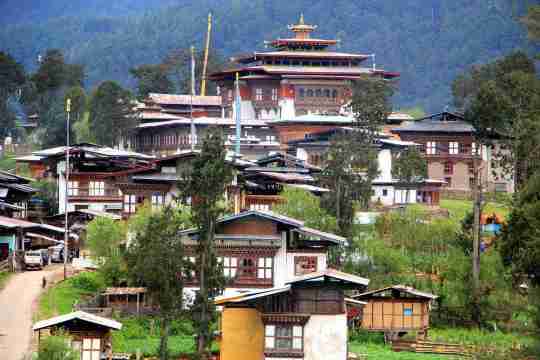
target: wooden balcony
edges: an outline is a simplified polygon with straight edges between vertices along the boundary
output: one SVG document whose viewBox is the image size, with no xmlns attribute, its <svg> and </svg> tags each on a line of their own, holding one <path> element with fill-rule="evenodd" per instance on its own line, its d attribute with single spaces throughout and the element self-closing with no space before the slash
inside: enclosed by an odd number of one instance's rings
<svg viewBox="0 0 540 360">
<path fill-rule="evenodd" d="M 69 194 L 68 196 L 70 201 L 83 200 L 111 201 L 122 201 L 122 196 L 118 188 L 114 187 L 107 187 L 99 189 L 93 188 L 73 188 L 69 190 Z"/>
</svg>

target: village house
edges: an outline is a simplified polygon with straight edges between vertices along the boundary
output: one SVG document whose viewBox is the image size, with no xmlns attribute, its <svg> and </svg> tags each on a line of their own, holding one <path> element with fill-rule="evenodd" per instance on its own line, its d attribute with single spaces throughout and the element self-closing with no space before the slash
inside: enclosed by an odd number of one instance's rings
<svg viewBox="0 0 540 360">
<path fill-rule="evenodd" d="M 378 151 L 377 160 L 379 173 L 372 183 L 372 193 L 371 202 L 386 206 L 390 206 L 398 204 L 417 203 L 424 203 L 430 205 L 439 205 L 440 189 L 444 182 L 433 179 L 419 179 L 412 183 L 396 179 L 392 172 L 392 165 L 396 156 L 405 149 L 412 146 L 418 146 L 414 142 L 395 139 L 386 134 L 380 133 L 375 140 L 373 145 Z M 331 130 L 314 134 L 307 134 L 304 139 L 293 140 L 288 143 L 288 151 L 310 164 L 324 168 L 325 155 L 331 144 L 331 137 L 356 130 L 349 127 L 337 127 Z"/>
<path fill-rule="evenodd" d="M 267 211 L 249 210 L 238 214 L 226 216 L 218 220 L 215 237 L 217 256 L 223 265 L 225 277 L 229 279 L 224 295 L 236 294 L 257 289 L 283 286 L 289 281 L 296 277 L 315 272 L 326 271 L 328 259 L 328 250 L 332 247 L 345 244 L 346 240 L 342 237 L 310 228 L 305 226 L 304 222 L 299 220 Z M 183 231 L 184 241 L 189 260 L 195 261 L 198 233 L 196 229 Z M 197 290 L 197 284 L 194 282 L 187 287 L 189 291 Z"/>
<path fill-rule="evenodd" d="M 326 269 L 290 279 L 280 286 L 262 290 L 258 290 L 233 296 L 226 296 L 216 299 L 215 303 L 223 307 L 220 322 L 220 359 L 225 360 L 248 359 L 263 359 L 348 360 L 348 328 L 345 290 L 364 291 L 369 283 L 368 279 L 334 270 Z"/>
<path fill-rule="evenodd" d="M 513 181 L 502 174 L 494 159 L 494 154 L 500 150 L 496 142 L 492 147 L 478 144 L 475 139 L 475 131 L 472 125 L 464 121 L 463 115 L 445 111 L 441 113 L 431 115 L 413 122 L 405 123 L 391 130 L 405 141 L 410 141 L 420 144 L 420 148 L 428 162 L 428 178 L 445 181 L 445 190 L 455 193 L 469 193 L 474 183 L 474 166 L 473 159 L 476 155 L 480 172 L 480 176 L 488 191 L 514 192 Z"/>
<path fill-rule="evenodd" d="M 111 332 L 117 330 L 121 330 L 122 324 L 112 319 L 102 317 L 81 311 L 78 311 L 37 322 L 33 325 L 34 336 L 37 336 L 37 341 L 38 347 L 45 336 L 52 336 L 61 334 L 70 338 L 71 344 L 71 348 L 80 353 L 80 360 L 91 360 L 112 359 L 112 345 Z"/>
<path fill-rule="evenodd" d="M 36 190 L 30 186 L 31 179 L 16 175 L 6 171 L 0 171 L 0 215 L 11 217 L 15 217 L 23 219 L 27 217 L 28 205 L 30 199 Z"/>
<path fill-rule="evenodd" d="M 54 182 L 57 188 L 58 199 L 58 213 L 64 213 L 65 207 L 66 186 L 69 203 L 68 211 L 89 209 L 101 212 L 121 213 L 123 204 L 123 197 L 117 185 L 118 182 L 123 180 L 123 171 L 149 166 L 152 156 L 85 143 L 74 145 L 70 147 L 70 167 L 69 184 L 65 181 L 66 147 L 57 147 L 34 152 L 31 158 L 18 158 L 16 162 L 21 163 L 31 162 L 35 167 L 38 162 L 43 170 L 41 178 Z"/>
<path fill-rule="evenodd" d="M 361 320 L 361 328 L 369 331 L 384 332 L 389 339 L 396 338 L 398 334 L 410 332 L 415 333 L 417 337 L 426 338 L 429 327 L 430 312 L 432 304 L 438 297 L 432 294 L 419 291 L 413 288 L 402 285 L 395 285 L 379 289 L 366 292 L 352 297 L 356 299 L 367 303 L 363 308 Z"/>
</svg>

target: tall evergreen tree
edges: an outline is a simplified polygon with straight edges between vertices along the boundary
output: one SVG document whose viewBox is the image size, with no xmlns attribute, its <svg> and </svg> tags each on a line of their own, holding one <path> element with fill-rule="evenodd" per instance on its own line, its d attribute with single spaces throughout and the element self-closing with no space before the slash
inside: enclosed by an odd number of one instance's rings
<svg viewBox="0 0 540 360">
<path fill-rule="evenodd" d="M 168 76 L 168 71 L 167 67 L 161 64 L 155 65 L 142 65 L 130 69 L 130 73 L 137 81 L 137 97 L 141 100 L 147 97 L 149 93 L 174 93 L 174 85 Z"/>
<path fill-rule="evenodd" d="M 191 278 L 192 266 L 185 261 L 184 250 L 180 231 L 187 228 L 190 224 L 184 213 L 166 206 L 164 210 L 157 212 L 152 212 L 142 227 L 138 227 L 127 252 L 128 273 L 131 283 L 138 286 L 145 286 L 149 294 L 159 305 L 160 327 L 160 339 L 159 356 L 160 360 L 169 360 L 168 340 L 171 322 L 175 319 L 183 315 L 184 281 Z"/>
<path fill-rule="evenodd" d="M 332 191 L 323 198 L 323 205 L 337 220 L 340 235 L 351 239 L 354 216 L 354 203 L 356 199 L 364 208 L 368 206 L 371 195 L 371 184 L 378 174 L 377 151 L 375 147 L 375 141 L 380 128 L 392 110 L 390 100 L 393 90 L 389 83 L 380 79 L 369 78 L 354 83 L 351 106 L 355 119 L 353 130 L 335 136 L 326 155 L 326 163 L 321 180 Z"/>
<path fill-rule="evenodd" d="M 8 54 L 0 51 L 0 139 L 8 135 L 15 127 L 15 116 L 9 105 L 11 99 L 25 83 L 26 77 L 23 66 L 18 63 Z"/>
<path fill-rule="evenodd" d="M 134 103 L 131 93 L 113 81 L 104 81 L 93 93 L 89 105 L 89 113 L 90 123 L 97 141 L 99 145 L 113 146 L 119 143 L 123 137 L 128 135 L 130 130 L 136 126 L 137 121 L 134 115 Z"/>
<path fill-rule="evenodd" d="M 399 180 L 406 183 L 411 184 L 427 178 L 428 172 L 427 161 L 416 146 L 412 146 L 407 148 L 396 155 L 393 164 L 392 175 Z M 409 191 L 407 191 L 406 200 L 407 204 L 409 201 Z"/>
<path fill-rule="evenodd" d="M 188 180 L 184 190 L 187 195 L 192 197 L 192 219 L 199 232 L 199 237 L 197 247 L 197 260 L 196 267 L 198 275 L 200 290 L 196 297 L 192 311 L 197 337 L 197 351 L 201 359 L 207 359 L 211 344 L 211 323 L 216 320 L 215 306 L 212 299 L 222 291 L 224 284 L 223 272 L 216 255 L 214 240 L 217 220 L 226 208 L 222 201 L 227 186 L 232 178 L 232 169 L 225 161 L 226 151 L 224 145 L 223 135 L 215 130 L 210 130 L 203 139 L 200 153 L 193 162 L 191 172 L 187 174 Z"/>
</svg>

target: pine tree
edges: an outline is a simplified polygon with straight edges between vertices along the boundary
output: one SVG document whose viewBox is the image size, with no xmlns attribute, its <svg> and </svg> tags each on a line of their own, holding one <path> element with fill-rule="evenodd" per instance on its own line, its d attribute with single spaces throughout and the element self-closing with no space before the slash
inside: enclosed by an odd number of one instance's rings
<svg viewBox="0 0 540 360">
<path fill-rule="evenodd" d="M 168 341 L 171 321 L 183 315 L 184 303 L 184 281 L 191 278 L 192 266 L 184 260 L 184 248 L 180 231 L 189 227 L 190 223 L 186 219 L 186 213 L 167 207 L 161 211 L 150 213 L 149 218 L 144 220 L 144 225 L 136 228 L 137 230 L 127 251 L 128 275 L 132 284 L 146 287 L 149 295 L 159 306 L 159 315 L 161 320 L 159 356 L 160 360 L 165 360 L 169 358 Z"/>
<path fill-rule="evenodd" d="M 26 77 L 23 66 L 18 63 L 8 54 L 0 51 L 0 138 L 9 135 L 11 131 L 15 128 L 15 116 L 9 105 L 10 100 L 24 84 L 26 80 Z"/>
<path fill-rule="evenodd" d="M 202 142 L 201 152 L 192 163 L 192 170 L 187 176 L 187 185 L 184 189 L 186 195 L 192 197 L 192 220 L 198 230 L 197 259 L 196 266 L 200 289 L 196 297 L 192 311 L 194 323 L 197 335 L 197 351 L 200 359 L 207 359 L 212 340 L 211 325 L 216 319 L 215 306 L 212 299 L 223 291 L 224 281 L 223 272 L 216 255 L 214 240 L 218 217 L 224 212 L 225 207 L 222 201 L 227 186 L 232 178 L 232 169 L 225 161 L 226 152 L 222 134 L 215 130 L 210 130 L 205 136 Z"/>
<path fill-rule="evenodd" d="M 90 123 L 97 141 L 99 145 L 113 146 L 119 143 L 123 137 L 128 135 L 129 131 L 136 126 L 137 122 L 134 113 L 134 105 L 131 93 L 113 81 L 105 81 L 96 89 L 92 95 L 89 105 L 89 113 Z"/>
</svg>

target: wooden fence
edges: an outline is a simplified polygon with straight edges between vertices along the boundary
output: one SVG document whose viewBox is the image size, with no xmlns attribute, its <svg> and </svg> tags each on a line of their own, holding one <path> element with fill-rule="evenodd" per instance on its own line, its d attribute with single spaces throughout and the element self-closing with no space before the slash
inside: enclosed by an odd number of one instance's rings
<svg viewBox="0 0 540 360">
<path fill-rule="evenodd" d="M 459 344 L 443 343 L 439 342 L 425 341 L 420 340 L 414 341 L 402 340 L 392 341 L 392 350 L 398 352 L 402 351 L 406 351 L 420 353 L 441 354 L 448 355 L 452 355 L 464 357 L 473 357 L 471 350 L 469 347 Z"/>
</svg>

